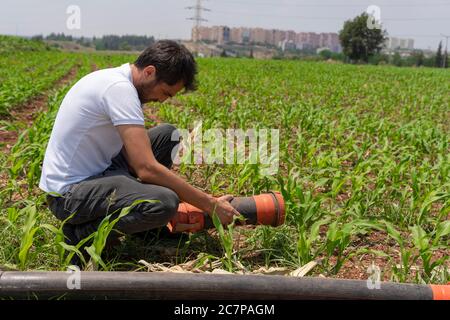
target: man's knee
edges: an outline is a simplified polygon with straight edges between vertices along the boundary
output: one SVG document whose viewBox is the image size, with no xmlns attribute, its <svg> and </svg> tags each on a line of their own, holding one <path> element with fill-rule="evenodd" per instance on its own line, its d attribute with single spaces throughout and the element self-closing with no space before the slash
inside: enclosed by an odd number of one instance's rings
<svg viewBox="0 0 450 320">
<path fill-rule="evenodd" d="M 167 123 L 164 123 L 159 125 L 161 128 L 161 132 L 162 130 L 163 135 L 171 136 L 177 129 L 175 125 Z"/>
<path fill-rule="evenodd" d="M 157 161 L 169 169 L 173 166 L 173 160 L 176 156 L 178 151 L 178 147 L 180 142 L 180 136 L 179 132 L 176 127 L 170 124 L 162 124 L 152 128 L 148 132 L 153 152 Z"/>
<path fill-rule="evenodd" d="M 144 219 L 150 222 L 157 222 L 162 226 L 166 224 L 169 220 L 173 218 L 177 211 L 179 203 L 179 197 L 175 192 L 170 189 L 163 187 L 159 187 L 157 192 L 153 191 L 151 196 L 148 197 L 149 202 L 143 204 L 143 212 Z"/>
<path fill-rule="evenodd" d="M 163 136 L 165 140 L 172 141 L 178 141 L 179 139 L 178 129 L 174 125 L 167 123 L 162 123 L 155 127 L 148 130 L 149 135 L 154 133 L 151 132 L 158 133 L 156 134 Z"/>
<path fill-rule="evenodd" d="M 178 209 L 179 203 L 179 198 L 177 194 L 172 190 L 167 188 L 163 188 L 165 189 L 161 192 L 160 198 L 162 211 L 166 213 L 167 219 L 168 220 L 169 220 L 174 216 Z"/>
</svg>

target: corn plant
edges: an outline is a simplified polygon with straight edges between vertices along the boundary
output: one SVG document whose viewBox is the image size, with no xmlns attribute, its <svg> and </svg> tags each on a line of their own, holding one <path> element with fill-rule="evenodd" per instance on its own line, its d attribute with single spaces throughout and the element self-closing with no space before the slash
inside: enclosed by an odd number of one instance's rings
<svg viewBox="0 0 450 320">
<path fill-rule="evenodd" d="M 400 266 L 393 262 L 393 268 L 394 276 L 400 281 L 404 282 L 411 279 L 411 268 L 417 264 L 419 268 L 415 273 L 415 281 L 428 282 L 435 278 L 436 271 L 440 268 L 446 269 L 447 267 L 445 263 L 448 259 L 448 255 L 438 259 L 432 260 L 432 255 L 433 251 L 441 247 L 446 248 L 446 246 L 441 244 L 442 238 L 446 239 L 450 233 L 450 225 L 449 220 L 439 224 L 433 232 L 429 233 L 425 232 L 418 224 L 410 228 L 413 246 L 410 248 L 406 245 L 405 240 L 400 233 L 396 230 L 394 226 L 388 222 L 384 221 L 388 235 L 396 241 L 400 248 L 399 254 L 400 256 Z M 421 263 L 421 269 L 420 267 L 419 263 Z"/>
<path fill-rule="evenodd" d="M 96 270 L 99 265 L 106 270 L 107 266 L 103 260 L 102 261 L 101 255 L 105 247 L 108 238 L 113 230 L 114 227 L 120 219 L 129 214 L 132 209 L 137 205 L 144 202 L 148 202 L 153 203 L 158 201 L 154 200 L 139 200 L 134 202 L 131 206 L 121 209 L 117 217 L 115 217 L 112 221 L 111 218 L 116 215 L 113 213 L 105 217 L 101 222 L 97 229 L 93 234 L 88 237 L 90 239 L 92 236 L 92 244 L 85 249 L 90 256 L 93 263 Z M 88 240 L 84 239 L 85 243 Z"/>
<path fill-rule="evenodd" d="M 25 221 L 22 230 L 21 238 L 20 247 L 18 255 L 19 265 L 22 270 L 25 268 L 28 260 L 29 254 L 30 249 L 33 244 L 33 242 L 36 231 L 40 228 L 36 225 L 38 221 L 37 220 L 36 208 L 34 205 L 30 205 L 22 209 L 21 209 L 19 214 L 25 216 Z"/>
<path fill-rule="evenodd" d="M 319 233 L 321 227 L 328 224 L 330 220 L 328 217 L 324 219 L 320 220 L 313 223 L 310 228 L 306 228 L 306 226 L 299 226 L 298 229 L 297 252 L 298 261 L 298 265 L 304 265 L 309 262 L 316 259 L 323 251 L 323 247 L 316 244 L 321 241 Z"/>
<path fill-rule="evenodd" d="M 221 222 L 214 209 L 213 211 L 212 218 L 213 223 L 218 233 L 219 238 L 223 249 L 225 257 L 221 259 L 227 271 L 232 272 L 234 268 L 234 264 L 237 257 L 233 253 L 234 243 L 233 238 L 233 234 L 235 229 L 235 225 L 236 221 L 245 221 L 245 218 L 236 216 L 233 217 L 233 222 L 227 225 L 227 229 L 225 230 Z"/>
</svg>

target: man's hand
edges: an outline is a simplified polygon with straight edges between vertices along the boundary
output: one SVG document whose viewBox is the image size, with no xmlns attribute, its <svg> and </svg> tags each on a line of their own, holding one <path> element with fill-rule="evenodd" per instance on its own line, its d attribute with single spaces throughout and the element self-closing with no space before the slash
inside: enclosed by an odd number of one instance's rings
<svg viewBox="0 0 450 320">
<path fill-rule="evenodd" d="M 230 203 L 234 197 L 231 195 L 224 195 L 224 196 L 217 198 L 212 209 L 210 213 L 212 215 L 213 212 L 215 212 L 219 218 L 222 224 L 226 226 L 227 225 L 233 222 L 233 217 L 236 216 L 240 216 L 240 213 L 233 207 L 232 207 Z"/>
</svg>

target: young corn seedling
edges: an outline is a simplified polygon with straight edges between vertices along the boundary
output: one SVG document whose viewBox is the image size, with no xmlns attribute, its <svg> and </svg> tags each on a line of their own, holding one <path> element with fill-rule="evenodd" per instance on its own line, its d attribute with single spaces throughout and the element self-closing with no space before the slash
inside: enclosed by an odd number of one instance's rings
<svg viewBox="0 0 450 320">
<path fill-rule="evenodd" d="M 380 225 L 377 223 L 364 220 L 353 220 L 343 224 L 339 224 L 339 221 L 335 221 L 329 225 L 326 236 L 326 240 L 324 246 L 327 256 L 325 259 L 325 265 L 330 266 L 330 257 L 337 254 L 335 263 L 333 267 L 328 267 L 330 272 L 333 274 L 337 274 L 342 267 L 345 261 L 351 258 L 356 252 L 349 253 L 344 255 L 345 250 L 347 249 L 351 242 L 351 237 L 361 233 L 365 233 L 370 229 L 380 229 Z"/>
<path fill-rule="evenodd" d="M 74 253 L 78 253 L 78 256 L 84 260 L 84 258 L 75 246 L 71 246 L 65 243 L 65 236 L 63 232 L 63 227 L 76 213 L 75 211 L 67 218 L 62 222 L 59 228 L 56 227 L 50 224 L 42 224 L 41 227 L 50 231 L 55 235 L 55 241 L 58 245 L 57 247 L 60 264 L 65 268 L 68 264 Z M 64 259 L 66 251 L 73 252 L 68 259 Z"/>
<path fill-rule="evenodd" d="M 148 202 L 153 203 L 158 201 L 156 200 L 139 200 L 134 202 L 131 206 L 121 209 L 119 214 L 114 220 L 110 220 L 114 213 L 107 216 L 103 219 L 97 229 L 92 235 L 92 244 L 85 249 L 90 256 L 94 266 L 95 271 L 99 265 L 105 270 L 109 269 L 103 260 L 102 261 L 101 255 L 104 249 L 107 242 L 109 236 L 113 230 L 114 227 L 121 218 L 129 214 L 132 209 L 137 205 L 144 202 Z"/>
<path fill-rule="evenodd" d="M 224 259 L 221 260 L 225 266 L 226 270 L 233 273 L 233 267 L 236 261 L 236 257 L 233 254 L 234 241 L 233 240 L 233 235 L 235 224 L 237 220 L 245 221 L 245 219 L 241 217 L 234 216 L 232 223 L 227 226 L 227 230 L 225 230 L 221 222 L 214 209 L 212 217 L 213 223 L 215 227 L 218 232 L 220 241 L 225 255 Z"/>
<path fill-rule="evenodd" d="M 299 225 L 298 228 L 297 254 L 298 261 L 298 265 L 304 265 L 309 262 L 316 259 L 322 252 L 321 246 L 317 246 L 317 242 L 321 241 L 319 233 L 320 231 L 320 227 L 329 223 L 330 219 L 326 218 L 321 220 L 314 222 L 309 229 L 305 226 Z"/>
<path fill-rule="evenodd" d="M 439 224 L 435 231 L 428 235 L 418 224 L 410 228 L 414 246 L 418 251 L 418 255 L 413 257 L 413 261 L 416 262 L 420 257 L 422 264 L 424 276 L 426 277 L 425 282 L 431 282 L 434 277 L 435 271 L 438 267 L 446 268 L 445 262 L 449 259 L 448 254 L 442 257 L 433 261 L 432 260 L 434 250 L 438 249 L 442 246 L 440 244 L 441 238 L 445 238 L 450 232 L 450 220 Z M 416 272 L 416 278 L 418 281 L 419 272 Z"/>
<path fill-rule="evenodd" d="M 20 214 L 25 216 L 25 222 L 22 228 L 21 240 L 20 247 L 18 255 L 20 269 L 24 270 L 26 266 L 28 261 L 29 253 L 30 249 L 33 244 L 34 236 L 40 227 L 36 226 L 37 222 L 37 214 L 35 205 L 30 205 L 20 210 Z"/>
<path fill-rule="evenodd" d="M 295 251 L 292 247 L 293 230 L 285 225 L 281 227 L 275 228 L 268 226 L 261 226 L 252 231 L 246 241 L 249 246 L 248 250 L 251 250 L 253 253 L 258 255 L 262 253 L 264 260 L 264 265 L 268 268 L 272 262 L 279 261 L 284 262 L 289 261 L 293 261 L 293 264 L 297 265 L 298 260 L 296 256 Z"/>
<path fill-rule="evenodd" d="M 407 282 L 411 269 L 412 265 L 410 261 L 412 257 L 412 251 L 407 248 L 402 236 L 396 229 L 392 224 L 386 221 L 383 221 L 386 227 L 386 230 L 389 236 L 396 241 L 400 248 L 400 257 L 401 263 L 398 267 L 394 260 L 393 262 L 392 271 L 397 280 L 401 282 Z"/>
<path fill-rule="evenodd" d="M 343 256 L 344 251 L 350 243 L 352 232 L 354 228 L 353 223 L 347 223 L 342 226 L 338 225 L 338 221 L 334 221 L 334 222 L 330 224 L 326 235 L 325 247 L 325 251 L 327 255 L 325 262 L 326 265 L 329 265 L 329 258 L 337 254 L 336 261 L 335 265 L 329 271 L 333 274 L 337 274 L 342 266 L 346 259 L 350 258 L 350 256 Z"/>
</svg>

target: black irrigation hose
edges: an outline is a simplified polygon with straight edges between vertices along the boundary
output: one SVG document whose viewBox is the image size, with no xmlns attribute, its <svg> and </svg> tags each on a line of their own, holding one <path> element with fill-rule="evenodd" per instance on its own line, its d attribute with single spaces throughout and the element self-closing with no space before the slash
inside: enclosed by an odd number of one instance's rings
<svg viewBox="0 0 450 320">
<path fill-rule="evenodd" d="M 450 286 L 405 284 L 386 282 L 381 282 L 379 289 L 370 289 L 366 281 L 362 280 L 342 280 L 307 277 L 301 278 L 279 276 L 196 274 L 185 274 L 156 272 L 152 273 L 142 272 L 78 272 L 78 279 L 76 273 L 58 272 L 30 272 L 0 271 L 0 299 L 14 298 L 19 299 L 41 299 L 61 297 L 68 299 L 178 299 L 186 300 L 203 299 L 257 300 L 274 299 L 366 299 L 370 300 L 385 299 L 413 299 L 418 300 L 449 299 L 450 293 Z"/>
</svg>

